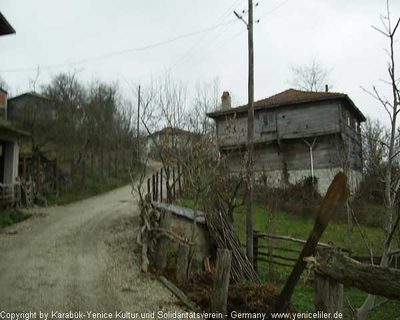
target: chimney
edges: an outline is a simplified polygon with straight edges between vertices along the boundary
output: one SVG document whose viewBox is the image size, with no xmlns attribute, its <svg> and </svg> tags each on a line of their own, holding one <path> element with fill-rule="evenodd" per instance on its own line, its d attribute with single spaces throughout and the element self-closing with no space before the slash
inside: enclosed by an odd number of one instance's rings
<svg viewBox="0 0 400 320">
<path fill-rule="evenodd" d="M 222 110 L 226 110 L 231 109 L 231 98 L 228 91 L 224 91 L 222 97 L 221 96 L 222 106 Z"/>
<path fill-rule="evenodd" d="M 329 92 L 328 88 L 328 84 L 326 84 L 325 87 L 325 92 L 328 93 Z"/>
</svg>

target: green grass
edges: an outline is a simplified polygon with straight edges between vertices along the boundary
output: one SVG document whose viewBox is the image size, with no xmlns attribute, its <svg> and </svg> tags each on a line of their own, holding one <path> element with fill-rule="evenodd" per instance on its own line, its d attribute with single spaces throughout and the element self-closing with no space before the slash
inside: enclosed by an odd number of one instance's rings
<svg viewBox="0 0 400 320">
<path fill-rule="evenodd" d="M 254 228 L 258 231 L 272 234 L 289 236 L 301 239 L 307 239 L 313 227 L 314 223 L 314 219 L 306 219 L 297 217 L 286 212 L 271 212 L 264 206 L 254 204 Z M 309 312 L 314 310 L 314 292 L 312 284 L 307 279 L 309 271 L 305 271 L 302 278 L 297 285 L 291 302 L 297 307 L 300 312 Z M 349 239 L 347 223 L 339 221 L 333 221 L 329 225 L 320 241 L 324 242 L 332 241 L 338 247 L 349 248 Z M 264 283 L 275 283 L 280 290 L 283 286 L 292 268 L 271 265 L 264 262 L 260 262 L 260 276 Z M 375 320 L 386 319 L 395 319 L 400 316 L 400 302 L 391 301 L 381 307 L 374 310 L 370 313 L 369 319 Z M 381 252 L 384 234 L 380 227 L 374 227 L 362 225 L 364 231 L 369 242 L 374 249 L 374 252 L 377 256 Z M 346 319 L 349 319 L 350 309 L 347 305 L 347 298 L 354 309 L 361 306 L 367 294 L 360 291 L 354 288 L 345 288 L 345 298 L 344 302 L 346 311 Z M 246 233 L 246 207 L 240 207 L 235 212 L 235 227 L 243 244 L 245 243 Z M 353 256 L 370 256 L 362 238 L 355 225 L 352 235 L 352 246 Z M 269 245 L 280 246 L 301 251 L 302 245 L 290 243 L 283 241 L 274 240 L 269 242 Z M 286 253 L 281 251 L 279 254 L 294 259 L 298 259 L 298 253 Z M 182 199 L 181 205 L 189 207 L 193 207 L 193 201 L 186 199 Z M 267 244 L 266 240 L 261 240 L 259 244 L 266 246 Z M 382 301 L 382 298 L 378 298 L 376 302 Z"/>
<path fill-rule="evenodd" d="M 254 227 L 257 231 L 303 239 L 307 239 L 314 225 L 314 219 L 309 219 L 299 218 L 286 212 L 269 212 L 266 208 L 256 204 L 254 207 Z M 341 222 L 331 222 L 327 228 L 320 242 L 332 242 L 337 246 L 345 248 L 349 248 L 349 239 L 347 223 Z M 373 246 L 375 252 L 381 252 L 384 235 L 381 229 L 376 227 L 362 226 L 369 243 Z M 352 251 L 354 256 L 361 256 L 370 255 L 361 236 L 354 225 L 354 230 L 352 234 Z M 246 217 L 246 209 L 243 207 L 236 209 L 235 216 L 235 225 L 241 240 L 245 242 L 245 229 Z"/>
<path fill-rule="evenodd" d="M 4 211 L 0 211 L 0 229 L 22 221 L 25 220 L 31 216 L 30 214 L 27 214 L 20 211 L 6 210 Z"/>
</svg>

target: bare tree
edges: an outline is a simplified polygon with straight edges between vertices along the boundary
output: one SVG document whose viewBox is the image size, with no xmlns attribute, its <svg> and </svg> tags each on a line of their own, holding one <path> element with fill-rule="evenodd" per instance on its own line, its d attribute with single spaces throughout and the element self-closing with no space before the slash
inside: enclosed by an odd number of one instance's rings
<svg viewBox="0 0 400 320">
<path fill-rule="evenodd" d="M 397 19 L 394 26 L 390 14 L 389 0 L 387 0 L 386 14 L 381 16 L 382 28 L 372 27 L 387 38 L 389 42 L 389 49 L 387 52 L 389 56 L 389 60 L 387 68 L 389 76 L 389 81 L 384 82 L 390 86 L 391 95 L 390 99 L 381 94 L 374 85 L 372 92 L 366 91 L 381 103 L 387 113 L 390 120 L 389 143 L 385 145 L 387 149 L 387 154 L 386 165 L 384 171 L 384 201 L 386 214 L 384 230 L 385 232 L 385 239 L 383 245 L 382 259 L 379 266 L 387 267 L 389 262 L 391 245 L 399 220 L 395 221 L 396 208 L 398 204 L 398 199 L 397 194 L 400 187 L 400 172 L 396 168 L 396 162 L 398 158 L 399 150 L 397 122 L 397 117 L 399 113 L 400 97 L 399 82 L 395 67 L 395 38 L 396 32 L 400 23 L 400 18 Z M 374 306 L 375 296 L 369 294 L 364 303 L 358 310 L 357 316 L 359 320 L 366 319 L 370 310 Z"/>
<path fill-rule="evenodd" d="M 188 121 L 190 129 L 196 132 L 201 134 L 205 134 L 212 131 L 213 125 L 211 119 L 207 117 L 207 113 L 214 111 L 218 109 L 220 105 L 220 82 L 219 78 L 214 78 L 211 82 L 203 81 L 205 82 L 198 81 L 196 85 L 195 92 L 195 97 L 193 102 L 192 111 L 188 116 Z"/>
<path fill-rule="evenodd" d="M 288 82 L 296 88 L 301 90 L 310 91 L 316 92 L 324 90 L 324 85 L 328 84 L 329 78 L 329 71 L 323 68 L 319 61 L 314 57 L 307 65 L 299 66 L 292 66 L 291 71 L 294 78 Z"/>
<path fill-rule="evenodd" d="M 9 91 L 9 87 L 5 80 L 0 76 L 0 88 L 6 91 Z"/>
</svg>

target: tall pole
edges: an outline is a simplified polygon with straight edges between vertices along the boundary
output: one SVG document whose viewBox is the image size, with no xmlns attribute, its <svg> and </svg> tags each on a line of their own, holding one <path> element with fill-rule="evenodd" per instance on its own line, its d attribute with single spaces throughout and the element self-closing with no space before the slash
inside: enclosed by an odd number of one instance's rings
<svg viewBox="0 0 400 320">
<path fill-rule="evenodd" d="M 247 24 L 248 32 L 248 109 L 248 128 L 247 151 L 247 164 L 246 168 L 247 178 L 247 196 L 246 203 L 247 207 L 246 224 L 246 244 L 247 256 L 250 262 L 254 265 L 253 242 L 253 212 L 254 184 L 255 181 L 254 176 L 254 132 L 254 58 L 253 35 L 253 0 L 248 0 L 248 26 Z"/>
<path fill-rule="evenodd" d="M 140 113 L 140 104 L 141 98 L 140 94 L 141 92 L 141 88 L 139 84 L 138 91 L 138 104 L 137 127 L 137 160 L 139 163 L 140 157 L 140 136 L 139 131 Z"/>
</svg>

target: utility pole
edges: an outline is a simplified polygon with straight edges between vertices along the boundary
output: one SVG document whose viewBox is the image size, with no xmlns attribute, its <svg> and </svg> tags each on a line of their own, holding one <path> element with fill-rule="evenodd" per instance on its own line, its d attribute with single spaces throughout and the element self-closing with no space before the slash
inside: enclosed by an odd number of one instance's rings
<svg viewBox="0 0 400 320">
<path fill-rule="evenodd" d="M 247 177 L 247 195 L 246 204 L 247 208 L 246 223 L 246 251 L 249 261 L 254 265 L 253 246 L 253 237 L 254 233 L 253 226 L 253 210 L 254 188 L 255 179 L 254 178 L 254 104 L 254 57 L 253 34 L 253 0 L 248 0 L 248 54 L 248 127 L 247 150 L 248 156 L 246 169 Z"/>
<path fill-rule="evenodd" d="M 248 124 L 247 147 L 246 174 L 247 189 L 246 204 L 247 211 L 246 212 L 246 253 L 249 260 L 254 265 L 253 236 L 254 232 L 253 227 L 253 210 L 254 188 L 255 181 L 254 176 L 254 57 L 253 34 L 253 0 L 248 0 L 248 22 L 246 22 L 244 18 L 235 11 L 234 12 L 235 16 L 246 24 L 248 31 Z"/>
<path fill-rule="evenodd" d="M 137 128 L 137 161 L 140 162 L 140 136 L 139 131 L 140 113 L 140 107 L 141 97 L 140 92 L 141 94 L 141 88 L 139 84 L 138 91 L 138 103 Z"/>
</svg>

